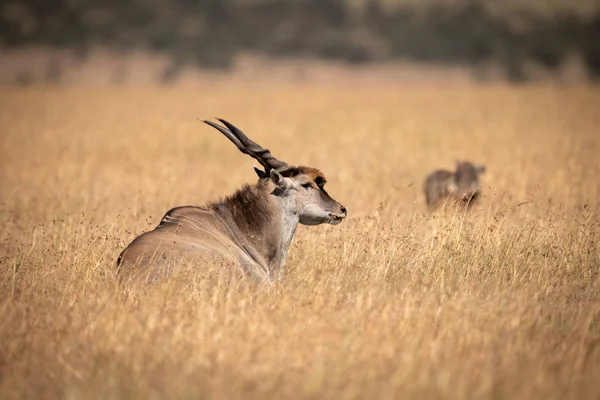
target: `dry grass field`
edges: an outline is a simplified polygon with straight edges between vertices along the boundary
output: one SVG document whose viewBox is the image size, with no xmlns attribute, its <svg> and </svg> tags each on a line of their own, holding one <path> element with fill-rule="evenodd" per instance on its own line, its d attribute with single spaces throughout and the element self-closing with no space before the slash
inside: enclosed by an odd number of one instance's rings
<svg viewBox="0 0 600 400">
<path fill-rule="evenodd" d="M 495 398 L 583 399 L 600 397 L 600 132 L 600 89 L 580 87 L 376 86 L 259 85 L 214 83 L 192 88 L 2 88 L 0 94 L 0 398 L 137 399 L 182 398 L 249 399 L 282 398 Z M 230 193 L 244 183 L 256 181 L 251 161 L 216 131 L 195 120 L 199 116 L 228 118 L 284 161 L 319 167 L 328 178 L 328 192 L 348 208 L 349 217 L 339 226 L 300 227 L 290 251 L 286 279 L 268 288 L 241 283 L 229 286 L 211 274 L 209 265 L 155 285 L 117 284 L 114 277 L 116 257 L 138 233 L 154 228 L 166 210 L 179 205 L 200 205 Z M 431 213 L 426 210 L 421 185 L 426 173 L 464 158 L 487 164 L 481 201 L 466 214 L 451 207 Z"/>
</svg>

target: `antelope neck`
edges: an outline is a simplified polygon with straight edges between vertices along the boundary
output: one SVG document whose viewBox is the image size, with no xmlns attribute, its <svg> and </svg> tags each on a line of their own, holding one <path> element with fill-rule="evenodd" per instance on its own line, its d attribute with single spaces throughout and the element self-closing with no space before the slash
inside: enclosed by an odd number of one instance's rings
<svg viewBox="0 0 600 400">
<path fill-rule="evenodd" d="M 299 221 L 298 215 L 294 212 L 295 200 L 292 196 L 281 196 L 273 194 L 274 187 L 270 182 L 261 180 L 254 186 L 247 185 L 225 200 L 222 204 L 229 214 L 239 233 L 238 239 L 246 246 L 251 246 L 253 250 L 244 249 L 256 260 L 256 253 L 263 259 L 256 261 L 269 268 L 271 274 L 284 267 L 285 261 Z"/>
</svg>

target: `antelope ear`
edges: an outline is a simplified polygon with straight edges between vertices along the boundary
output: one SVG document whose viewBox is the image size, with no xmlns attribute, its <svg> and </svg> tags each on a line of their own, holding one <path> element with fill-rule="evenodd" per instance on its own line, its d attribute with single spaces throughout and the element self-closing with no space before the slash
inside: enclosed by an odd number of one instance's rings
<svg viewBox="0 0 600 400">
<path fill-rule="evenodd" d="M 268 177 L 269 175 L 264 171 L 260 169 L 255 166 L 253 166 L 255 172 L 260 179 L 263 179 Z"/>
<path fill-rule="evenodd" d="M 277 171 L 275 169 L 271 169 L 270 172 L 270 178 L 275 185 L 281 190 L 285 192 L 289 190 L 290 186 L 289 182 Z"/>
<path fill-rule="evenodd" d="M 475 166 L 477 167 L 475 167 L 478 174 L 484 173 L 486 170 L 486 169 L 485 165 L 481 164 L 477 165 Z"/>
</svg>

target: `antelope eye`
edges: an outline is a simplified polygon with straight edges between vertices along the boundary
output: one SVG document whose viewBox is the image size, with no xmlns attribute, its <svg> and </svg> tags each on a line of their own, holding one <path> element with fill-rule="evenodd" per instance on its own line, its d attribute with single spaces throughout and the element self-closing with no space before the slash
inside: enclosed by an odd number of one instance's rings
<svg viewBox="0 0 600 400">
<path fill-rule="evenodd" d="M 308 182 L 307 183 L 303 183 L 301 186 L 304 188 L 308 189 L 312 188 L 312 184 Z"/>
</svg>

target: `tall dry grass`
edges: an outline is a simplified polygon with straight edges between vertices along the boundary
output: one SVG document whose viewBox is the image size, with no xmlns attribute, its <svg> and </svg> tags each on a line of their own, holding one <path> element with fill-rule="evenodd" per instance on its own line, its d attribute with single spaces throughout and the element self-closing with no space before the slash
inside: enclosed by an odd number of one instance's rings
<svg viewBox="0 0 600 400">
<path fill-rule="evenodd" d="M 115 89 L 3 89 L 0 98 L 1 153 L 0 188 L 0 398 L 597 398 L 600 394 L 599 210 L 600 92 L 597 88 L 505 87 L 333 87 L 283 84 L 275 86 L 208 85 L 192 89 L 119 88 Z M 192 274 L 152 286 L 116 285 L 114 277 L 116 255 L 138 233 L 152 228 L 169 207 L 211 201 L 254 179 L 250 160 L 215 131 L 196 122 L 196 116 L 229 118 L 285 161 L 320 167 L 329 179 L 328 191 L 348 208 L 350 217 L 339 226 L 301 227 L 292 246 L 286 278 L 269 289 L 240 284 L 230 286 L 212 278 L 201 265 Z M 434 168 L 451 167 L 457 157 L 487 164 L 483 199 L 467 214 L 450 207 L 431 214 L 426 210 L 420 187 L 425 175 Z"/>
</svg>

